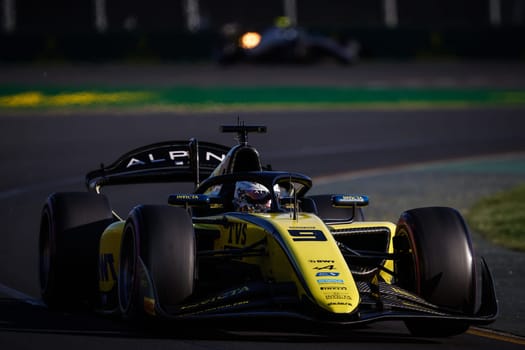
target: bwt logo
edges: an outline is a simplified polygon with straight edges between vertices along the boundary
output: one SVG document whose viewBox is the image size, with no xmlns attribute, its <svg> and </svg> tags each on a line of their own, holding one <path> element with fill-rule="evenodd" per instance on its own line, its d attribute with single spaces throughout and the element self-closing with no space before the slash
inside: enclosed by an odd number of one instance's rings
<svg viewBox="0 0 525 350">
<path fill-rule="evenodd" d="M 126 168 L 137 166 L 141 166 L 149 164 L 153 164 L 167 162 L 173 162 L 177 166 L 182 166 L 188 163 L 190 156 L 189 151 L 181 150 L 176 150 L 174 151 L 169 151 L 164 155 L 157 155 L 150 153 L 143 155 L 131 158 L 127 164 Z M 214 160 L 221 162 L 225 158 L 225 154 L 218 155 L 214 153 L 207 151 L 204 155 L 204 159 L 208 162 Z"/>
</svg>

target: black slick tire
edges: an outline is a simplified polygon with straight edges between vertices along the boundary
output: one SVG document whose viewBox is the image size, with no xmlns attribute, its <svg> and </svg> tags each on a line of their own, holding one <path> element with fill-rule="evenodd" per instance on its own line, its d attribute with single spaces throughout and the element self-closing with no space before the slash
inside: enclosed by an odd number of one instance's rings
<svg viewBox="0 0 525 350">
<path fill-rule="evenodd" d="M 87 192 L 68 192 L 66 193 L 55 193 L 49 196 L 42 210 L 39 237 L 39 279 L 42 299 L 51 308 L 62 308 L 76 307 L 82 304 L 95 302 L 97 289 L 98 275 L 98 250 L 100 237 L 104 229 L 114 221 L 108 200 L 104 195 Z"/>
<path fill-rule="evenodd" d="M 475 258 L 470 233 L 464 220 L 457 210 L 445 207 L 429 207 L 415 209 L 404 212 L 399 219 L 394 246 L 395 252 L 406 257 L 396 262 L 397 283 L 402 287 L 417 294 L 426 300 L 434 304 L 457 313 L 471 315 L 475 313 L 477 307 L 476 270 Z M 445 320 L 425 320 L 418 319 L 404 321 L 407 327 L 414 336 L 442 337 L 460 334 L 468 330 L 469 324 L 463 321 Z"/>
<path fill-rule="evenodd" d="M 191 218 L 185 209 L 159 205 L 145 205 L 135 207 L 131 212 L 125 224 L 122 240 L 119 267 L 118 292 L 120 310 L 124 318 L 131 319 L 144 317 L 144 304 L 140 286 L 140 272 L 143 266 L 147 271 L 157 298 L 156 303 L 165 310 L 180 303 L 193 293 L 195 277 L 195 267 L 196 245 Z"/>
</svg>

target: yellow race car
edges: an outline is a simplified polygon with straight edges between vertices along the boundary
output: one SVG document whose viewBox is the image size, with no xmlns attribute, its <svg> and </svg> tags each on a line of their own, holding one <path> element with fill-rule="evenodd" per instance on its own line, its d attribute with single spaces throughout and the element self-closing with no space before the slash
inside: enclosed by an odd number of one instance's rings
<svg viewBox="0 0 525 350">
<path fill-rule="evenodd" d="M 271 170 L 262 166 L 258 151 L 248 143 L 248 133 L 265 132 L 267 127 L 240 125 L 222 126 L 222 131 L 238 133 L 239 143 L 231 148 L 197 140 L 165 142 L 142 147 L 125 154 L 113 164 L 88 173 L 86 177 L 87 192 L 51 193 L 43 207 L 39 241 L 41 298 L 49 307 L 60 309 L 85 306 L 106 314 L 117 314 L 126 319 L 215 320 L 273 316 L 311 321 L 318 324 L 355 326 L 374 321 L 401 320 L 416 336 L 448 336 L 463 333 L 471 325 L 491 323 L 497 317 L 498 309 L 492 277 L 484 260 L 475 256 L 470 234 L 463 218 L 455 209 L 444 207 L 417 208 L 404 212 L 397 223 L 365 221 L 364 209 L 368 204 L 367 196 L 351 194 L 308 195 L 313 180 L 302 174 Z M 136 205 L 124 219 L 115 212 L 101 189 L 108 186 L 162 182 L 192 182 L 196 185 L 191 193 L 166 194 L 167 200 L 165 205 Z"/>
</svg>

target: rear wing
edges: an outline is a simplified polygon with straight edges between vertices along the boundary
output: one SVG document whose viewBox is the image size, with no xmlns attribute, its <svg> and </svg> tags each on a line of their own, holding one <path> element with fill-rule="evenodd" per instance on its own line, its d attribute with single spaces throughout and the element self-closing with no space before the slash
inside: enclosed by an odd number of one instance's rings
<svg viewBox="0 0 525 350">
<path fill-rule="evenodd" d="M 135 149 L 123 155 L 112 164 L 108 166 L 101 165 L 101 168 L 90 172 L 86 175 L 86 184 L 89 190 L 98 192 L 100 187 L 111 185 L 165 182 L 193 182 L 198 186 L 201 178 L 210 176 L 213 171 L 226 156 L 231 147 L 207 142 L 198 142 L 195 138 L 188 141 L 170 141 L 152 144 Z"/>
</svg>

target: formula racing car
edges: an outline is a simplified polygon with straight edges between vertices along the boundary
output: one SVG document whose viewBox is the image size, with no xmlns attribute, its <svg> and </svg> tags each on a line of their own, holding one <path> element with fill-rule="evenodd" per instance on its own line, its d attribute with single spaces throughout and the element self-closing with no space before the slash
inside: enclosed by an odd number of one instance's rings
<svg viewBox="0 0 525 350">
<path fill-rule="evenodd" d="M 360 46 L 356 40 L 348 40 L 344 43 L 328 36 L 313 33 L 303 28 L 293 25 L 287 17 L 279 17 L 274 25 L 267 28 L 261 32 L 255 31 L 242 31 L 237 23 L 229 23 L 223 26 L 222 31 L 223 42 L 215 54 L 215 58 L 219 64 L 231 64 L 239 62 L 292 63 L 313 63 L 329 58 L 346 65 L 358 63 Z"/>
<path fill-rule="evenodd" d="M 498 307 L 492 278 L 485 260 L 476 256 L 468 228 L 459 212 L 449 207 L 429 207 L 406 210 L 396 223 L 365 220 L 365 208 L 369 202 L 367 196 L 359 194 L 339 194 L 309 195 L 312 179 L 304 174 L 273 170 L 268 166 L 262 166 L 259 151 L 248 143 L 248 133 L 265 132 L 267 127 L 240 124 L 222 127 L 223 132 L 237 133 L 239 142 L 231 148 L 213 143 L 195 140 L 163 142 L 142 147 L 125 154 L 112 164 L 90 172 L 86 176 L 87 192 L 52 193 L 42 209 L 39 242 L 39 269 L 42 300 L 51 308 L 66 309 L 81 306 L 127 319 L 196 320 L 215 320 L 269 317 L 289 318 L 330 326 L 359 326 L 373 321 L 402 320 L 413 335 L 420 336 L 450 336 L 465 332 L 470 325 L 489 324 L 497 318 Z M 115 212 L 101 189 L 110 186 L 167 183 L 190 183 L 192 190 L 187 193 L 166 193 L 166 204 L 137 204 L 124 218 Z"/>
</svg>

